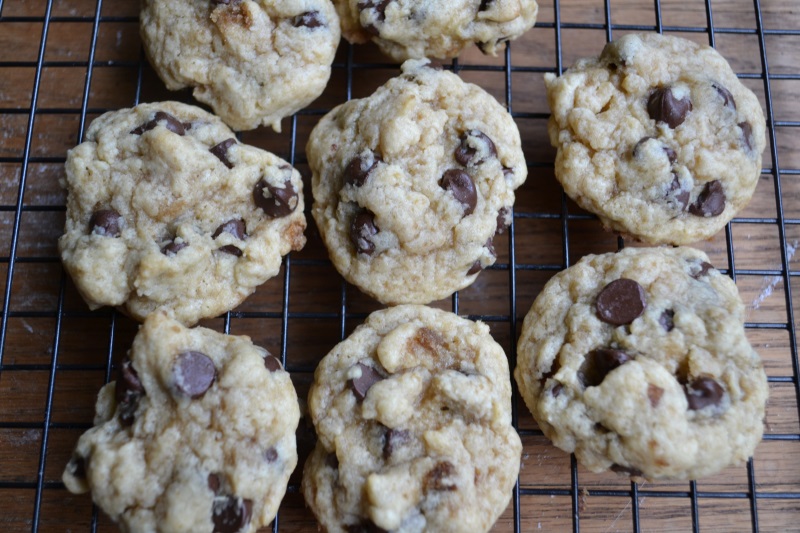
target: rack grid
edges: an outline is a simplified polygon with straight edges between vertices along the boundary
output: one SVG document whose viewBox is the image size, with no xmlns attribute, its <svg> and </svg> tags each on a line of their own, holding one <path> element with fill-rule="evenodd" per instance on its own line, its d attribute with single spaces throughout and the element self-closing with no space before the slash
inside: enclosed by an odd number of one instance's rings
<svg viewBox="0 0 800 533">
<path fill-rule="evenodd" d="M 764 440 L 749 463 L 696 482 L 636 483 L 614 474 L 592 474 L 546 441 L 514 389 L 513 422 L 524 442 L 522 468 L 512 501 L 494 531 L 800 531 L 800 377 L 794 310 L 798 271 L 795 255 L 800 243 L 800 142 L 795 134 L 800 123 L 800 10 L 789 0 L 631 0 L 542 0 L 536 27 L 493 59 L 471 50 L 443 66 L 486 88 L 508 107 L 520 128 L 529 169 L 528 182 L 519 190 L 512 227 L 496 243 L 499 259 L 474 285 L 435 305 L 487 323 L 508 354 L 512 370 L 521 320 L 548 278 L 588 253 L 606 252 L 634 244 L 602 231 L 595 217 L 582 211 L 564 195 L 553 176 L 553 157 L 546 131 L 548 111 L 541 77 L 548 72 L 561 73 L 578 57 L 597 54 L 605 42 L 635 30 L 676 34 L 717 47 L 762 102 L 768 125 L 768 146 L 755 199 L 717 237 L 699 245 L 722 271 L 734 279 L 747 305 L 747 336 L 764 358 L 771 390 Z M 138 0 L 0 0 L 0 255 L 0 284 L 4 288 L 0 331 L 0 527 L 5 531 L 116 531 L 116 527 L 84 497 L 66 492 L 59 476 L 79 435 L 91 425 L 96 392 L 110 379 L 135 334 L 137 324 L 112 309 L 89 312 L 60 266 L 56 244 L 63 227 L 66 196 L 59 185 L 67 150 L 81 141 L 90 121 L 104 112 L 142 102 L 175 99 L 192 102 L 189 92 L 168 93 L 145 60 L 138 37 Z M 333 269 L 310 216 L 307 248 L 284 259 L 281 273 L 235 310 L 201 325 L 234 334 L 247 334 L 283 359 L 303 399 L 319 359 L 379 305 L 343 281 Z M 370 46 L 352 46 L 342 41 L 327 92 L 309 108 L 284 121 L 284 133 L 261 130 L 240 134 L 243 141 L 274 152 L 302 170 L 310 194 L 304 145 L 311 128 L 322 115 L 346 99 L 366 96 L 399 70 Z M 299 466 L 271 531 L 317 531 L 299 492 Z M 311 446 L 310 433 L 302 422 L 298 437 L 302 463 Z"/>
</svg>

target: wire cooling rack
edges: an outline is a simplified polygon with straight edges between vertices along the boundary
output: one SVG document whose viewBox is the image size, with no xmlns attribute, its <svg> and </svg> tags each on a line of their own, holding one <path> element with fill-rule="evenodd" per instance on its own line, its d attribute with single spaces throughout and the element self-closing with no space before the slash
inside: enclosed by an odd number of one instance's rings
<svg viewBox="0 0 800 533">
<path fill-rule="evenodd" d="M 471 287 L 436 305 L 487 323 L 513 363 L 521 319 L 548 278 L 587 253 L 612 251 L 629 243 L 601 231 L 598 222 L 566 199 L 553 176 L 553 152 L 545 132 L 548 113 L 541 76 L 547 72 L 560 73 L 578 57 L 597 54 L 605 42 L 632 31 L 662 31 L 716 46 L 760 99 L 768 119 L 768 144 L 759 186 L 751 204 L 717 237 L 700 245 L 737 284 L 747 306 L 747 334 L 765 362 L 771 388 L 764 440 L 747 464 L 695 482 L 636 484 L 614 474 L 591 474 L 547 442 L 515 392 L 513 420 L 524 442 L 522 467 L 511 505 L 499 520 L 495 531 L 800 531 L 800 421 L 798 417 L 798 357 L 791 281 L 799 275 L 794 257 L 800 235 L 800 143 L 796 134 L 800 121 L 800 6 L 789 0 L 631 0 L 541 0 L 538 25 L 494 59 L 471 50 L 444 66 L 483 86 L 508 106 L 521 130 L 530 176 L 519 192 L 511 231 L 497 241 L 498 261 Z M 4 287 L 0 337 L 0 531 L 116 531 L 115 526 L 84 497 L 68 494 L 59 478 L 78 436 L 91 425 L 96 393 L 110 378 L 136 332 L 136 324 L 111 309 L 89 312 L 60 266 L 55 242 L 63 229 L 65 196 L 59 185 L 67 150 L 82 140 L 88 122 L 106 111 L 164 99 L 192 100 L 188 92 L 168 93 L 143 58 L 138 33 L 138 0 L 0 0 L 0 254 L 0 283 Z M 329 262 L 310 216 L 307 248 L 285 259 L 281 273 L 233 312 L 201 324 L 233 334 L 246 334 L 284 359 L 300 395 L 304 399 L 317 361 L 378 305 L 342 281 Z M 370 46 L 352 47 L 342 42 L 327 91 L 312 107 L 285 121 L 282 135 L 262 130 L 241 134 L 242 141 L 268 149 L 294 163 L 308 177 L 304 146 L 310 130 L 322 114 L 346 99 L 366 96 L 399 70 Z M 272 531 L 317 531 L 316 522 L 303 505 L 297 469 Z M 302 461 L 310 448 L 310 431 L 301 423 L 299 438 Z"/>
</svg>

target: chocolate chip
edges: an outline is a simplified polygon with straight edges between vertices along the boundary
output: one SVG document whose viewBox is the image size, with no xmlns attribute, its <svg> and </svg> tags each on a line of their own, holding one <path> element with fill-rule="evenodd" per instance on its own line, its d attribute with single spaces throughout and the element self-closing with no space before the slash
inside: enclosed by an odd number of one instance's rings
<svg viewBox="0 0 800 533">
<path fill-rule="evenodd" d="M 591 351 L 587 354 L 577 374 L 582 383 L 587 387 L 592 387 L 600 385 L 608 374 L 615 369 L 632 360 L 630 356 L 623 351 L 614 349 L 599 349 Z"/>
<path fill-rule="evenodd" d="M 703 217 L 714 217 L 719 215 L 725 210 L 726 197 L 721 183 L 718 179 L 713 181 L 706 183 L 703 189 L 698 196 L 694 203 L 689 206 L 689 212 L 693 215 Z"/>
<path fill-rule="evenodd" d="M 454 465 L 447 461 L 440 461 L 426 474 L 425 481 L 425 487 L 426 491 L 452 491 L 456 490 L 457 486 L 446 480 L 456 472 Z"/>
<path fill-rule="evenodd" d="M 207 482 L 208 487 L 215 495 L 219 493 L 221 486 L 221 482 L 220 477 L 217 473 L 212 473 L 208 475 Z"/>
<path fill-rule="evenodd" d="M 699 410 L 709 406 L 715 406 L 720 404 L 724 396 L 725 391 L 721 385 L 715 380 L 709 377 L 700 377 L 684 385 L 688 405 L 690 410 Z"/>
<path fill-rule="evenodd" d="M 375 169 L 380 161 L 381 163 L 383 158 L 371 151 L 367 156 L 359 155 L 352 159 L 345 169 L 344 176 L 345 183 L 357 187 L 361 187 L 366 181 L 369 176 Z"/>
<path fill-rule="evenodd" d="M 560 383 L 556 383 L 551 390 L 551 395 L 555 398 L 559 396 L 564 386 Z"/>
<path fill-rule="evenodd" d="M 371 238 L 379 232 L 374 220 L 375 218 L 374 214 L 368 210 L 363 209 L 354 216 L 350 229 L 350 239 L 359 254 L 373 255 L 375 249 L 375 245 Z"/>
<path fill-rule="evenodd" d="M 513 218 L 513 215 L 510 207 L 502 207 L 499 211 L 497 216 L 496 223 L 496 234 L 503 234 L 510 225 Z"/>
<path fill-rule="evenodd" d="M 213 234 L 211 238 L 215 239 L 223 233 L 228 233 L 238 240 L 244 240 L 246 233 L 246 226 L 244 220 L 240 219 L 232 219 L 225 222 L 218 227 Z M 220 247 L 219 250 L 225 253 L 241 257 L 243 253 L 241 249 L 236 246 L 231 244 Z"/>
<path fill-rule="evenodd" d="M 491 255 L 496 258 L 497 254 L 493 243 L 493 239 L 491 236 L 486 242 L 484 246 L 485 246 Z"/>
<path fill-rule="evenodd" d="M 504 177 L 507 179 L 513 178 L 514 174 L 514 170 L 511 168 L 504 167 L 502 170 Z"/>
<path fill-rule="evenodd" d="M 483 270 L 483 266 L 480 260 L 476 260 L 472 265 L 467 272 L 467 276 L 472 275 L 477 273 Z"/>
<path fill-rule="evenodd" d="M 102 209 L 94 212 L 91 217 L 89 223 L 89 232 L 101 236 L 116 238 L 119 237 L 121 232 L 122 218 L 120 214 L 115 209 Z"/>
<path fill-rule="evenodd" d="M 272 463 L 276 462 L 279 456 L 278 452 L 277 452 L 276 448 L 272 447 L 270 447 L 265 451 L 264 456 L 265 460 L 270 463 Z"/>
<path fill-rule="evenodd" d="M 648 389 L 647 393 L 649 401 L 652 407 L 655 408 L 659 405 L 661 399 L 664 393 L 664 389 L 658 386 L 652 384 L 648 384 Z"/>
<path fill-rule="evenodd" d="M 612 464 L 610 468 L 613 472 L 624 474 L 633 477 L 642 477 L 644 475 L 642 471 L 632 467 L 628 467 L 616 464 Z"/>
<path fill-rule="evenodd" d="M 472 164 L 476 165 L 482 163 L 490 157 L 496 157 L 497 153 L 496 148 L 493 142 L 489 137 L 479 130 L 472 130 L 468 131 L 461 135 L 459 144 L 454 153 L 456 161 L 465 166 Z M 477 148 L 472 145 L 477 145 Z"/>
<path fill-rule="evenodd" d="M 376 383 L 384 379 L 378 371 L 374 368 L 358 362 L 356 366 L 360 369 L 360 376 L 349 380 L 349 384 L 356 398 L 359 403 L 365 399 L 369 389 Z"/>
<path fill-rule="evenodd" d="M 376 13 L 376 21 L 381 22 L 385 22 L 385 11 L 388 5 L 393 0 L 362 0 L 358 2 L 357 6 L 360 11 L 363 11 L 367 9 L 374 9 Z M 379 36 L 379 30 L 373 24 L 369 24 L 364 27 L 365 31 L 375 36 Z"/>
<path fill-rule="evenodd" d="M 172 241 L 166 245 L 161 249 L 161 253 L 169 257 L 172 257 L 178 254 L 184 248 L 188 247 L 188 243 L 184 242 L 178 242 Z"/>
<path fill-rule="evenodd" d="M 261 208 L 268 217 L 273 218 L 280 218 L 288 216 L 296 209 L 299 202 L 297 193 L 290 179 L 285 180 L 282 188 L 271 185 L 263 177 L 255 186 L 253 193 L 254 202 L 257 207 Z"/>
<path fill-rule="evenodd" d="M 699 269 L 696 273 L 690 274 L 693 278 L 698 280 L 702 277 L 706 276 L 710 271 L 714 269 L 713 265 L 704 261 L 699 264 Z"/>
<path fill-rule="evenodd" d="M 234 164 L 229 160 L 227 156 L 229 148 L 237 143 L 236 138 L 229 138 L 210 148 L 209 151 L 219 159 L 226 167 L 230 169 L 234 168 Z"/>
<path fill-rule="evenodd" d="M 87 479 L 86 464 L 86 460 L 82 457 L 74 454 L 67 465 L 67 469 L 73 477 L 83 480 Z"/>
<path fill-rule="evenodd" d="M 677 99 L 674 95 L 671 88 L 659 88 L 652 92 L 648 100 L 647 107 L 649 116 L 654 120 L 658 122 L 665 122 L 669 127 L 673 129 L 683 123 L 688 113 L 693 107 L 691 101 L 688 97 L 681 99 Z"/>
<path fill-rule="evenodd" d="M 451 192 L 454 197 L 462 206 L 464 210 L 464 216 L 472 215 L 477 203 L 477 194 L 475 186 L 472 180 L 468 174 L 462 170 L 458 169 L 450 169 L 445 172 L 439 182 L 440 187 L 447 191 Z"/>
<path fill-rule="evenodd" d="M 133 134 L 140 135 L 147 131 L 154 129 L 161 122 L 168 130 L 181 136 L 185 135 L 186 126 L 175 117 L 167 113 L 158 110 L 152 120 L 136 128 L 129 133 Z"/>
<path fill-rule="evenodd" d="M 145 394 L 145 390 L 132 363 L 129 359 L 124 359 L 121 365 L 115 387 L 115 399 L 118 405 L 119 418 L 122 425 L 129 426 L 133 423 L 136 410 L 137 410 L 140 398 Z"/>
<path fill-rule="evenodd" d="M 682 189 L 680 181 L 677 175 L 673 173 L 673 179 L 670 184 L 670 188 L 667 194 L 668 200 L 674 203 L 675 206 L 681 211 L 685 211 L 690 198 L 690 193 L 687 189 Z"/>
<path fill-rule="evenodd" d="M 480 12 L 487 10 L 489 7 L 494 1 L 495 0 L 481 0 L 481 3 L 478 10 Z"/>
<path fill-rule="evenodd" d="M 250 522 L 252 514 L 252 500 L 237 497 L 228 495 L 215 498 L 212 510 L 212 520 L 214 524 L 214 528 L 213 533 L 236 533 L 247 528 Z"/>
<path fill-rule="evenodd" d="M 282 366 L 280 362 L 276 357 L 269 355 L 265 356 L 265 367 L 272 373 L 282 370 Z"/>
<path fill-rule="evenodd" d="M 733 95 L 723 86 L 713 82 L 712 86 L 723 99 L 723 105 L 727 107 L 731 107 L 736 110 L 736 104 Z"/>
<path fill-rule="evenodd" d="M 738 124 L 742 131 L 743 142 L 746 146 L 748 151 L 752 151 L 754 143 L 752 133 L 752 128 L 749 122 L 743 122 Z"/>
<path fill-rule="evenodd" d="M 656 138 L 651 136 L 646 136 L 639 140 L 634 147 L 633 152 L 633 158 L 639 158 L 641 153 L 642 145 L 648 141 Z M 662 149 L 667 156 L 670 164 L 674 164 L 677 159 L 677 155 L 675 151 L 671 148 L 665 145 L 661 145 Z"/>
<path fill-rule="evenodd" d="M 193 399 L 201 398 L 212 385 L 216 378 L 216 369 L 212 360 L 206 355 L 200 352 L 192 351 L 187 351 L 178 355 L 173 366 L 173 376 L 174 384 L 177 390 Z"/>
<path fill-rule="evenodd" d="M 292 25 L 295 27 L 306 27 L 310 29 L 324 27 L 325 25 L 318 11 L 309 11 L 296 16 L 292 20 Z"/>
<path fill-rule="evenodd" d="M 666 332 L 671 332 L 674 328 L 674 310 L 668 309 L 664 310 L 659 318 L 659 324 L 663 327 Z"/>
<path fill-rule="evenodd" d="M 597 297 L 596 305 L 598 317 L 603 321 L 616 326 L 629 324 L 643 313 L 646 306 L 646 298 L 644 290 L 636 281 L 630 279 L 622 278 L 613 281 L 606 285 Z"/>
<path fill-rule="evenodd" d="M 406 430 L 388 428 L 384 435 L 383 456 L 384 460 L 388 460 L 391 456 L 396 448 L 406 443 L 410 440 L 410 433 Z"/>
</svg>

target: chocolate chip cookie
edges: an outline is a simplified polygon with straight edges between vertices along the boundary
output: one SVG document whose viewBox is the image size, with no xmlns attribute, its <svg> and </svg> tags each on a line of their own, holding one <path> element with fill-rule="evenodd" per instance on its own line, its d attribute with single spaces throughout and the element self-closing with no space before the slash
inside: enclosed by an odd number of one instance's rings
<svg viewBox="0 0 800 533">
<path fill-rule="evenodd" d="M 582 207 L 596 214 L 606 228 L 652 244 L 685 244 L 711 238 L 751 199 L 761 172 L 761 154 L 765 147 L 765 120 L 757 97 L 739 81 L 725 60 L 714 49 L 679 38 L 654 34 L 630 34 L 606 46 L 599 58 L 581 59 L 560 78 L 550 74 L 544 76 L 552 115 L 549 124 L 550 141 L 558 150 L 554 169 L 567 194 Z"/>
<path fill-rule="evenodd" d="M 318 435 L 317 445 L 304 467 L 302 489 L 307 502 L 323 526 L 330 533 L 361 531 L 488 531 L 509 503 L 520 465 L 521 441 L 511 425 L 511 391 L 506 357 L 501 347 L 492 339 L 486 324 L 472 322 L 447 312 L 421 306 L 405 305 L 375 312 L 319 363 L 309 395 L 309 410 Z"/>
<path fill-rule="evenodd" d="M 347 280 L 383 303 L 427 303 L 447 296 L 473 282 L 480 271 L 495 262 L 494 234 L 503 231 L 511 221 L 515 190 L 528 177 L 518 130 L 509 113 L 490 95 L 473 84 L 464 83 L 457 75 L 428 67 L 425 60 L 404 62 L 401 75 L 388 81 L 370 97 L 341 104 L 324 117 L 313 130 L 306 150 L 312 172 L 313 214 L 334 265 Z"/>
<path fill-rule="evenodd" d="M 582 464 L 596 473 L 607 469 L 649 479 L 697 479 L 750 458 L 762 436 L 768 387 L 761 360 L 748 342 L 744 328 L 744 307 L 733 281 L 711 266 L 705 253 L 687 247 L 626 249 L 617 253 L 584 257 L 578 263 L 550 279 L 524 320 L 515 375 L 523 398 L 546 436 L 563 451 L 574 452 Z"/>
<path fill-rule="evenodd" d="M 532 0 L 333 0 L 342 22 L 342 32 L 345 38 L 352 43 L 364 43 L 371 40 L 387 55 L 398 61 L 413 58 L 454 58 L 464 49 L 474 42 L 484 54 L 496 55 L 501 44 L 520 36 L 534 25 L 538 9 L 537 3 Z"/>
<path fill-rule="evenodd" d="M 282 255 L 303 248 L 305 223 L 301 176 L 288 163 L 270 153 L 238 142 L 233 133 L 218 118 L 196 107 L 166 101 L 108 113 L 95 120 L 88 129 L 85 142 L 68 152 L 66 166 L 67 207 L 65 233 L 58 242 L 63 264 L 91 309 L 106 305 L 118 306 L 139 321 L 156 309 L 165 309 L 187 325 L 232 309 L 280 269 Z"/>
<path fill-rule="evenodd" d="M 331 67 L 340 38 L 339 19 L 330 0 L 145 0 L 142 4 L 140 27 L 143 43 L 150 63 L 170 90 L 192 87 L 195 99 L 211 106 L 216 114 L 235 130 L 248 130 L 266 124 L 279 132 L 281 119 L 305 107 L 322 93 L 330 77 Z"/>
<path fill-rule="evenodd" d="M 96 405 L 95 425 L 81 437 L 61 479 L 73 494 L 91 491 L 94 502 L 127 532 L 248 533 L 268 524 L 275 515 L 297 461 L 295 431 L 300 417 L 297 397 L 288 373 L 283 370 L 279 361 L 245 337 L 228 336 L 204 328 L 188 329 L 159 312 L 150 315 L 136 336 L 129 357 L 122 363 L 117 380 L 101 388 Z"/>
</svg>

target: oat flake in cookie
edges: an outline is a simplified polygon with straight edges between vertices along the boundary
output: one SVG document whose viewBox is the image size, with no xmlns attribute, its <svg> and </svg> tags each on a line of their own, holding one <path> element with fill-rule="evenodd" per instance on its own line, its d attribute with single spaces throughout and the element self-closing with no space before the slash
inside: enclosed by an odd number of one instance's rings
<svg viewBox="0 0 800 533">
<path fill-rule="evenodd" d="M 493 237 L 510 225 L 515 189 L 525 181 L 527 174 L 519 133 L 513 119 L 493 97 L 475 85 L 463 82 L 457 75 L 426 66 L 426 61 L 407 61 L 403 66 L 401 75 L 390 80 L 369 97 L 344 103 L 327 114 L 313 130 L 306 150 L 311 168 L 314 203 L 312 212 L 336 269 L 350 282 L 385 304 L 426 303 L 446 297 L 473 282 L 481 270 L 496 262 Z"/>
<path fill-rule="evenodd" d="M 328 533 L 363 531 L 391 531 L 406 533 L 427 531 L 470 532 L 488 531 L 509 503 L 520 465 L 521 441 L 511 425 L 511 391 L 507 359 L 501 347 L 490 337 L 488 325 L 463 319 L 451 313 L 421 306 L 404 305 L 373 313 L 346 340 L 336 346 L 319 364 L 309 396 L 309 409 L 319 440 L 304 468 L 302 488 L 306 501 Z"/>
<path fill-rule="evenodd" d="M 330 0 L 143 0 L 140 20 L 142 40 L 150 62 L 170 91 L 192 86 L 195 99 L 211 106 L 216 114 L 235 130 L 248 130 L 265 124 L 280 132 L 280 120 L 305 107 L 322 93 L 330 77 L 332 61 L 340 39 L 340 22 Z"/>
<path fill-rule="evenodd" d="M 565 452 L 574 452 L 582 464 L 594 472 L 610 470 L 648 479 L 694 479 L 715 473 L 730 465 L 741 463 L 751 456 L 762 436 L 768 387 L 761 360 L 747 340 L 744 328 L 744 307 L 733 281 L 711 266 L 705 253 L 691 248 L 627 248 L 615 254 L 591 255 L 553 277 L 537 298 L 524 321 L 515 375 L 521 394 L 545 435 Z"/>
<path fill-rule="evenodd" d="M 157 309 L 167 310 L 187 326 L 196 323 L 200 318 L 216 316 L 238 305 L 261 284 L 279 272 L 282 256 L 305 245 L 302 184 L 301 175 L 284 161 L 271 153 L 237 142 L 232 131 L 216 117 L 196 107 L 168 101 L 108 113 L 95 120 L 88 129 L 85 142 L 69 151 L 66 164 L 66 186 L 68 193 L 65 233 L 58 242 L 63 264 L 91 309 L 106 305 L 119 306 L 138 321 Z"/>
<path fill-rule="evenodd" d="M 461 51 L 474 43 L 483 53 L 495 56 L 502 43 L 518 38 L 535 24 L 538 8 L 537 3 L 532 0 L 333 0 L 342 22 L 342 33 L 347 40 L 353 43 L 365 43 L 371 40 L 387 55 L 398 61 L 413 58 L 452 58 L 458 56 Z"/>
<path fill-rule="evenodd" d="M 750 201 L 761 172 L 761 154 L 765 147 L 765 122 L 758 98 L 738 80 L 726 61 L 714 49 L 678 38 L 653 34 L 630 34 L 606 46 L 599 58 L 581 59 L 560 78 L 548 73 L 545 79 L 552 116 L 549 123 L 550 142 L 558 149 L 555 165 L 556 175 L 569 196 L 582 207 L 598 215 L 605 228 L 654 244 L 685 244 L 711 238 Z"/>
<path fill-rule="evenodd" d="M 275 358 L 243 336 L 228 336 L 203 328 L 188 329 L 159 312 L 150 315 L 136 336 L 129 357 L 122 363 L 117 380 L 100 389 L 96 406 L 95 426 L 82 435 L 61 479 L 73 494 L 91 491 L 94 502 L 119 524 L 122 531 L 134 533 L 251 533 L 273 520 L 297 460 L 295 432 L 300 417 L 297 397 L 289 375 Z"/>
</svg>

